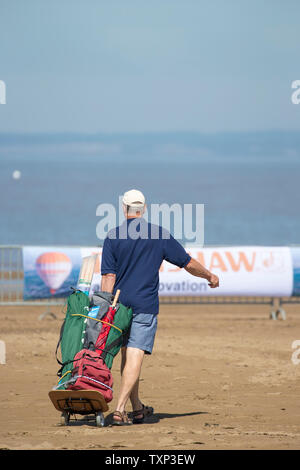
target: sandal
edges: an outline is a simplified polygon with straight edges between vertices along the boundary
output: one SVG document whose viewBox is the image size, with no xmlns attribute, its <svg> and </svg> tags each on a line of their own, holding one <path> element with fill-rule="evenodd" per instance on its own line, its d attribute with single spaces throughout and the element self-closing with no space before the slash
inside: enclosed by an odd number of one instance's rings
<svg viewBox="0 0 300 470">
<path fill-rule="evenodd" d="M 153 415 L 154 411 L 153 407 L 146 406 L 142 404 L 142 409 L 138 410 L 132 412 L 132 423 L 135 424 L 141 424 L 143 423 L 146 416 L 150 416 Z M 139 416 L 142 415 L 142 417 L 138 418 L 136 417 Z"/>
<path fill-rule="evenodd" d="M 113 416 L 113 420 L 112 424 L 114 425 L 123 426 L 134 424 L 133 423 L 129 418 L 125 410 L 123 413 L 119 411 L 114 411 Z M 119 419 L 115 419 L 115 417 L 121 418 Z"/>
</svg>

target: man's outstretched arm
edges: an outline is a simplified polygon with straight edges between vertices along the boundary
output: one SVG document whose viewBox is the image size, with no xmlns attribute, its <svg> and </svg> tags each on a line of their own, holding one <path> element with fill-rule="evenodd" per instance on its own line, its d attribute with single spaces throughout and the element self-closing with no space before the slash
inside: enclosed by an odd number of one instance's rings
<svg viewBox="0 0 300 470">
<path fill-rule="evenodd" d="M 219 280 L 218 276 L 215 275 L 209 271 L 196 260 L 192 257 L 188 264 L 184 267 L 185 270 L 194 276 L 203 278 L 208 280 L 210 288 L 214 288 L 219 287 Z"/>
<path fill-rule="evenodd" d="M 112 293 L 115 283 L 116 278 L 116 274 L 111 273 L 107 273 L 102 275 L 101 284 L 101 291 L 103 292 L 107 292 Z"/>
</svg>

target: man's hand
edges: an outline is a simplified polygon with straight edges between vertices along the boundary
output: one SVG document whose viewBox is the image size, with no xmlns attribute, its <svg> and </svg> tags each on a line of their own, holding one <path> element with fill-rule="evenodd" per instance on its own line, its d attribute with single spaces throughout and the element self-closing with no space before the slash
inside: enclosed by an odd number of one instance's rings
<svg viewBox="0 0 300 470">
<path fill-rule="evenodd" d="M 213 288 L 219 287 L 219 280 L 218 276 L 215 275 L 211 273 L 209 279 L 208 278 L 209 284 L 209 285 L 212 289 Z"/>
<path fill-rule="evenodd" d="M 190 262 L 184 268 L 186 271 L 194 276 L 201 277 L 208 280 L 208 284 L 213 290 L 215 287 L 219 287 L 219 277 L 209 271 L 196 260 L 197 259 L 191 258 Z"/>
</svg>

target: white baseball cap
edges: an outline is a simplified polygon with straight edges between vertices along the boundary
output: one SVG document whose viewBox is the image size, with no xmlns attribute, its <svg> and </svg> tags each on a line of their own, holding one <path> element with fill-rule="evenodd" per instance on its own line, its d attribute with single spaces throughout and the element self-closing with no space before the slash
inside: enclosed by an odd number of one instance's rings
<svg viewBox="0 0 300 470">
<path fill-rule="evenodd" d="M 124 193 L 123 198 L 123 203 L 128 206 L 139 207 L 144 206 L 145 204 L 145 198 L 142 192 L 138 190 L 133 189 Z"/>
</svg>

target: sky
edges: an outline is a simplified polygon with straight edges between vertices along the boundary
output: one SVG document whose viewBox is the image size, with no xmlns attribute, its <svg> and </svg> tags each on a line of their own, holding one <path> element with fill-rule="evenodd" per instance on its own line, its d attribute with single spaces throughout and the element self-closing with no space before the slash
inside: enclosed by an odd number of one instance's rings
<svg viewBox="0 0 300 470">
<path fill-rule="evenodd" d="M 38 133 L 67 132 L 91 133 L 191 131 L 211 133 L 218 132 L 239 132 L 273 130 L 298 130 L 300 126 L 300 105 L 291 103 L 292 81 L 300 79 L 299 62 L 300 29 L 299 24 L 300 4 L 299 0 L 112 0 L 0 0 L 0 79 L 6 83 L 6 105 L 0 105 L 0 132 Z"/>
</svg>

